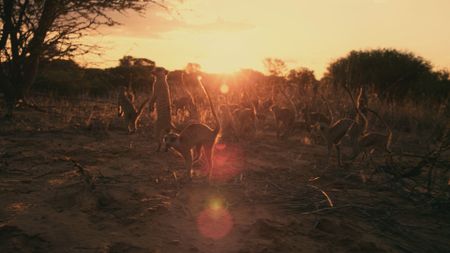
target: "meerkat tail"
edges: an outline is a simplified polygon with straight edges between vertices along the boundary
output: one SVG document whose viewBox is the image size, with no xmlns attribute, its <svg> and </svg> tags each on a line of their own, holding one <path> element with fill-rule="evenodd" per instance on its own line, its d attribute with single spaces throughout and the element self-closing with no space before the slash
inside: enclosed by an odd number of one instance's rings
<svg viewBox="0 0 450 253">
<path fill-rule="evenodd" d="M 219 120 L 215 110 L 210 96 L 208 91 L 207 91 L 205 87 L 200 79 L 198 79 L 198 81 L 202 89 L 206 95 L 210 105 L 212 113 L 216 122 L 216 129 L 215 127 L 214 132 L 218 133 L 219 132 L 221 128 Z"/>
<path fill-rule="evenodd" d="M 355 108 L 357 114 L 361 117 L 364 122 L 364 126 L 366 130 L 367 129 L 368 121 L 366 116 L 362 112 L 359 107 L 359 102 L 357 103 L 354 98 L 349 88 L 345 85 L 344 84 L 344 89 L 346 90 L 350 97 Z M 360 97 L 362 93 L 362 88 L 360 88 L 358 97 Z"/>
<path fill-rule="evenodd" d="M 145 107 L 150 100 L 150 98 L 149 98 L 145 100 L 140 106 L 137 111 L 138 118 L 140 116 L 145 109 Z"/>
<path fill-rule="evenodd" d="M 392 140 L 392 134 L 393 136 L 392 129 L 390 127 L 382 117 L 375 111 L 369 108 L 367 108 L 367 110 L 374 114 L 377 118 L 381 120 L 385 126 L 387 130 L 387 135 L 388 139 L 387 143 L 390 144 Z"/>
</svg>

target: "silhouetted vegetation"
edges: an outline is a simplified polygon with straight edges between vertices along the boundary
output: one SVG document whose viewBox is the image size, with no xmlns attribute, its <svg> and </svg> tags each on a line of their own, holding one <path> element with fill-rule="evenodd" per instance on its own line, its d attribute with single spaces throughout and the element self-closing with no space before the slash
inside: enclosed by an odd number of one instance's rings
<svg viewBox="0 0 450 253">
<path fill-rule="evenodd" d="M 369 89 L 377 94 L 380 99 L 392 102 L 395 101 L 411 100 L 417 102 L 434 102 L 441 103 L 447 100 L 450 94 L 450 82 L 448 72 L 442 71 L 434 71 L 432 67 L 431 63 L 413 54 L 392 49 L 377 49 L 379 50 L 352 51 L 346 56 L 337 60 L 329 65 L 325 77 L 328 81 L 337 86 L 347 85 L 354 89 L 361 87 Z"/>
<path fill-rule="evenodd" d="M 2 30 L 0 41 L 0 92 L 4 94 L 7 107 L 7 117 L 11 117 L 16 102 L 25 102 L 26 93 L 34 83 L 37 76 L 40 59 L 70 58 L 78 54 L 83 54 L 95 50 L 94 46 L 85 44 L 79 39 L 102 26 L 110 26 L 118 24 L 111 17 L 111 13 L 126 10 L 143 11 L 148 3 L 157 3 L 158 1 L 145 0 L 139 1 L 130 0 L 110 1 L 64 1 L 60 0 L 50 1 L 23 1 L 12 0 L 0 2 L 0 11 Z"/>
</svg>

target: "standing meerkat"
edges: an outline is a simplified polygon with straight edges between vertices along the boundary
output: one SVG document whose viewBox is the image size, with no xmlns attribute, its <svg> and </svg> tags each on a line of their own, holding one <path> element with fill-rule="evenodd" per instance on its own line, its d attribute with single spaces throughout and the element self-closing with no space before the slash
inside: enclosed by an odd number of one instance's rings
<svg viewBox="0 0 450 253">
<path fill-rule="evenodd" d="M 240 135 L 245 135 L 250 134 L 254 137 L 256 134 L 257 129 L 256 126 L 256 113 L 254 108 L 240 108 L 235 110 L 234 110 L 232 114 L 233 114 L 234 122 L 238 123 L 237 124 L 237 128 Z"/>
<path fill-rule="evenodd" d="M 192 108 L 195 106 L 193 102 L 191 97 L 187 96 L 184 96 L 177 99 L 174 99 L 172 103 L 173 103 L 173 115 L 177 115 L 178 113 L 178 111 L 185 111 L 185 110 L 189 111 L 190 114 L 192 114 Z"/>
<path fill-rule="evenodd" d="M 291 131 L 293 126 L 295 122 L 295 112 L 289 108 L 281 107 L 277 105 L 274 105 L 269 109 L 273 112 L 275 120 L 276 126 L 276 134 L 278 139 L 279 139 L 283 136 L 285 136 Z M 280 131 L 280 124 L 282 124 L 285 130 L 285 132 L 281 136 Z"/>
<path fill-rule="evenodd" d="M 167 77 L 168 71 L 161 67 L 157 67 L 151 72 L 155 79 L 153 85 L 152 94 L 150 100 L 150 111 L 153 111 L 154 105 L 156 103 L 157 120 L 156 118 L 154 135 L 158 142 L 158 146 L 156 152 L 160 151 L 164 136 L 166 134 L 170 132 L 170 130 L 174 128 L 171 119 L 171 100 L 168 82 L 167 81 Z"/>
<path fill-rule="evenodd" d="M 382 121 L 386 128 L 386 133 L 370 132 L 366 133 L 359 137 L 355 143 L 353 143 L 353 153 L 351 157 L 352 160 L 356 158 L 361 152 L 366 152 L 366 151 L 370 152 L 373 150 L 380 150 L 385 151 L 389 154 L 391 154 L 390 146 L 392 141 L 392 130 L 382 117 L 378 113 L 373 110 L 366 108 L 366 110 L 372 113 L 378 118 Z"/>
<path fill-rule="evenodd" d="M 230 138 L 234 140 L 235 141 L 239 141 L 238 134 L 237 136 L 237 131 L 235 128 L 235 124 L 234 119 L 230 110 L 229 105 L 225 104 L 223 104 L 219 106 L 219 113 L 221 121 L 222 133 L 222 138 Z"/>
<path fill-rule="evenodd" d="M 211 128 L 204 124 L 200 123 L 193 123 L 184 128 L 179 134 L 173 133 L 167 134 L 164 138 L 165 152 L 170 148 L 173 148 L 182 155 L 185 161 L 185 167 L 187 171 L 188 178 L 191 179 L 192 175 L 193 154 L 192 153 L 194 149 L 199 155 L 202 147 L 206 158 L 208 169 L 208 178 L 211 179 L 213 167 L 213 161 L 214 149 L 221 127 L 215 110 L 209 94 L 199 78 L 199 83 L 207 97 L 211 108 L 212 113 L 216 122 L 216 128 Z"/>
<path fill-rule="evenodd" d="M 123 108 L 126 101 L 127 100 L 132 103 L 134 102 L 134 95 L 133 95 L 129 92 L 128 88 L 124 86 L 120 86 L 119 89 L 118 96 L 118 100 L 117 107 L 118 117 L 123 117 L 124 115 L 124 108 Z"/>
<path fill-rule="evenodd" d="M 312 126 L 317 124 L 318 123 L 329 125 L 332 123 L 331 119 L 319 112 L 311 112 L 309 107 L 307 104 L 302 110 L 302 112 L 305 122 L 308 126 Z"/>
<path fill-rule="evenodd" d="M 338 165 L 341 166 L 342 164 L 340 148 L 340 143 L 343 138 L 347 133 L 354 123 L 355 122 L 351 119 L 344 118 L 339 120 L 332 125 L 331 126 L 327 124 L 323 123 L 317 123 L 322 134 L 322 135 L 327 143 L 328 152 L 327 163 L 329 163 L 333 146 L 336 147 L 338 161 Z"/>
<path fill-rule="evenodd" d="M 126 87 L 121 87 L 119 92 L 118 101 L 118 115 L 119 117 L 123 116 L 124 117 L 127 124 L 128 129 L 129 133 L 131 133 L 135 132 L 137 128 L 137 124 L 145 108 L 145 105 L 148 103 L 149 99 L 145 100 L 138 109 L 135 107 L 131 99 L 130 94 L 127 89 Z"/>
</svg>

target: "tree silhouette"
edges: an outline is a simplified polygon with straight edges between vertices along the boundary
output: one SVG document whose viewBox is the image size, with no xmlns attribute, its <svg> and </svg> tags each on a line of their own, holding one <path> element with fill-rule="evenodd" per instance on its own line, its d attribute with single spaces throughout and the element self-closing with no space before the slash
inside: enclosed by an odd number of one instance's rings
<svg viewBox="0 0 450 253">
<path fill-rule="evenodd" d="M 317 82 L 318 82 L 315 76 L 314 71 L 303 67 L 304 68 L 294 69 L 290 70 L 287 76 L 288 81 L 296 85 L 298 92 L 298 97 L 302 96 L 306 96 L 305 95 L 310 88 L 314 91 L 314 95 L 316 95 L 317 89 Z"/>
<path fill-rule="evenodd" d="M 155 62 L 149 59 L 145 58 L 136 58 L 132 56 L 123 56 L 119 61 L 119 65 L 116 67 L 107 70 L 112 74 L 114 78 L 113 83 L 116 85 L 120 85 L 124 86 L 126 85 L 134 90 L 146 88 L 151 89 L 151 85 L 153 78 L 151 72 L 155 67 Z"/>
<path fill-rule="evenodd" d="M 27 92 L 36 79 L 40 58 L 66 58 L 88 52 L 93 48 L 82 43 L 80 39 L 85 35 L 94 31 L 101 26 L 110 26 L 118 24 L 110 16 L 114 11 L 118 12 L 128 10 L 143 11 L 148 3 L 156 3 L 160 1 L 150 0 L 119 0 L 115 1 L 103 0 L 8 0 L 2 0 L 0 4 L 0 11 L 2 30 L 0 41 L 0 90 L 5 96 L 7 110 L 6 117 L 11 117 L 15 104 L 19 101 L 24 101 Z"/>
<path fill-rule="evenodd" d="M 401 101 L 405 99 L 419 100 L 423 98 L 429 98 L 432 94 L 434 101 L 442 101 L 449 97 L 450 91 L 449 79 L 445 72 L 434 72 L 430 63 L 422 58 L 411 53 L 398 51 L 393 49 L 376 49 L 378 50 L 356 51 L 351 51 L 348 55 L 333 62 L 328 67 L 324 78 L 337 86 L 347 85 L 351 89 L 361 88 L 370 89 L 376 92 L 380 98 L 389 101 Z"/>
</svg>

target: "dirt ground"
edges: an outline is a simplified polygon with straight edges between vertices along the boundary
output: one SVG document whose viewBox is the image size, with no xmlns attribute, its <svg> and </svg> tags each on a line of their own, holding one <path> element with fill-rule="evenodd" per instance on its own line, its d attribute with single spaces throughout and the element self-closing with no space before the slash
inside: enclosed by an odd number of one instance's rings
<svg viewBox="0 0 450 253">
<path fill-rule="evenodd" d="M 302 144 L 297 136 L 285 141 L 276 140 L 273 132 L 259 132 L 257 138 L 236 143 L 219 143 L 216 150 L 215 169 L 212 183 L 207 182 L 200 170 L 192 182 L 186 182 L 182 159 L 171 152 L 155 153 L 156 145 L 149 131 L 142 129 L 134 135 L 128 135 L 124 129 L 112 129 L 106 132 L 98 132 L 75 126 L 54 128 L 46 127 L 50 119 L 40 112 L 19 112 L 14 122 L 0 122 L 0 252 L 149 252 L 153 253 L 192 252 L 234 252 L 238 253 L 303 252 L 450 252 L 450 215 L 448 210 L 435 208 L 426 201 L 405 193 L 394 183 L 367 180 L 367 161 L 339 168 L 325 165 L 326 150 L 324 146 Z"/>
</svg>

